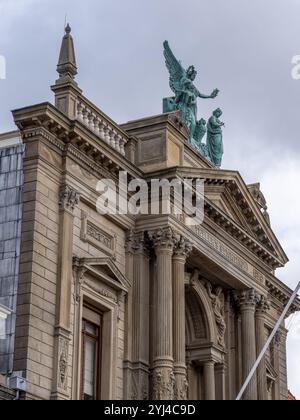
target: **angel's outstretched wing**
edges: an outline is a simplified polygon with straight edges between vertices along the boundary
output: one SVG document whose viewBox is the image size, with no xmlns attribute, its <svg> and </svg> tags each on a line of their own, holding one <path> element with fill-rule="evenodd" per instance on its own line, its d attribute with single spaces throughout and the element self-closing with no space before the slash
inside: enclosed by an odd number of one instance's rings
<svg viewBox="0 0 300 420">
<path fill-rule="evenodd" d="M 164 45 L 164 54 L 166 61 L 166 65 L 170 74 L 170 86 L 173 92 L 177 94 L 178 88 L 178 86 L 181 79 L 185 74 L 185 71 L 181 64 L 176 58 L 173 53 L 169 45 L 168 41 L 165 41 L 163 45 Z"/>
</svg>

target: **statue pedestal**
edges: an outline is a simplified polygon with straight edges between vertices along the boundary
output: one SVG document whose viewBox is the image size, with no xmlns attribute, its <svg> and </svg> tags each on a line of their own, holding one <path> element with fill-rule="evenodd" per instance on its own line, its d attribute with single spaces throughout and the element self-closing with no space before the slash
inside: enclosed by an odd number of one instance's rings
<svg viewBox="0 0 300 420">
<path fill-rule="evenodd" d="M 169 168 L 178 166 L 204 168 L 213 168 L 212 164 L 208 161 L 198 152 L 192 146 L 189 142 L 189 133 L 183 121 L 182 123 L 180 110 L 130 122 L 121 126 L 124 130 L 137 139 L 134 156 L 132 158 L 134 163 L 146 173 L 160 171 Z"/>
</svg>

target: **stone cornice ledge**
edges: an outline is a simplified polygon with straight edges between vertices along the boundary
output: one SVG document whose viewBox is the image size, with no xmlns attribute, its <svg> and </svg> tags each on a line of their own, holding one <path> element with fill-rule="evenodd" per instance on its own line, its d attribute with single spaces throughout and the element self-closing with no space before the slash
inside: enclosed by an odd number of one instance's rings
<svg viewBox="0 0 300 420">
<path fill-rule="evenodd" d="M 266 279 L 266 285 L 269 291 L 270 295 L 276 299 L 284 305 L 286 305 L 288 301 L 293 293 L 293 291 L 286 285 L 274 276 L 269 275 Z M 300 299 L 298 296 L 292 305 L 290 313 L 291 312 L 296 312 L 300 311 Z"/>
</svg>

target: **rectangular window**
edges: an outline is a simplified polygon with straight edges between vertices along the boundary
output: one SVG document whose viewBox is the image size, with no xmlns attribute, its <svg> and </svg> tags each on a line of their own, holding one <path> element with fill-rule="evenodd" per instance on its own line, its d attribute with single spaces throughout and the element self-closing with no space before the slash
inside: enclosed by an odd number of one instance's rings
<svg viewBox="0 0 300 420">
<path fill-rule="evenodd" d="M 95 312 L 88 308 L 84 308 L 83 315 L 84 317 L 82 323 L 82 363 L 81 386 L 81 400 L 100 400 L 101 390 L 101 356 L 102 348 L 101 344 L 102 332 L 102 314 Z"/>
</svg>

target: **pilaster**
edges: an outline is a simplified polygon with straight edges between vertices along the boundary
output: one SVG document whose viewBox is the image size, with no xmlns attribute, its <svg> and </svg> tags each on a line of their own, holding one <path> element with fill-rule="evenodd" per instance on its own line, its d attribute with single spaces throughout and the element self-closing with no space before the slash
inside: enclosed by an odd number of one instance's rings
<svg viewBox="0 0 300 420">
<path fill-rule="evenodd" d="M 57 303 L 54 354 L 54 369 L 53 388 L 51 398 L 55 400 L 69 399 L 68 382 L 69 346 L 71 336 L 70 325 L 70 319 L 72 292 L 72 265 L 73 243 L 73 230 L 74 212 L 75 206 L 79 204 L 80 197 L 78 192 L 72 187 L 66 184 L 61 187 L 59 197 L 59 208 L 60 212 L 59 219 L 59 244 L 58 253 L 59 257 L 58 266 L 57 293 Z"/>
<path fill-rule="evenodd" d="M 132 284 L 127 300 L 127 313 L 128 335 L 126 345 L 125 372 L 126 383 L 124 393 L 125 398 L 133 400 L 143 400 L 149 398 L 149 251 L 147 239 L 144 232 L 138 233 L 131 232 L 128 233 L 126 243 L 127 271 L 127 276 L 131 280 Z"/>
</svg>

